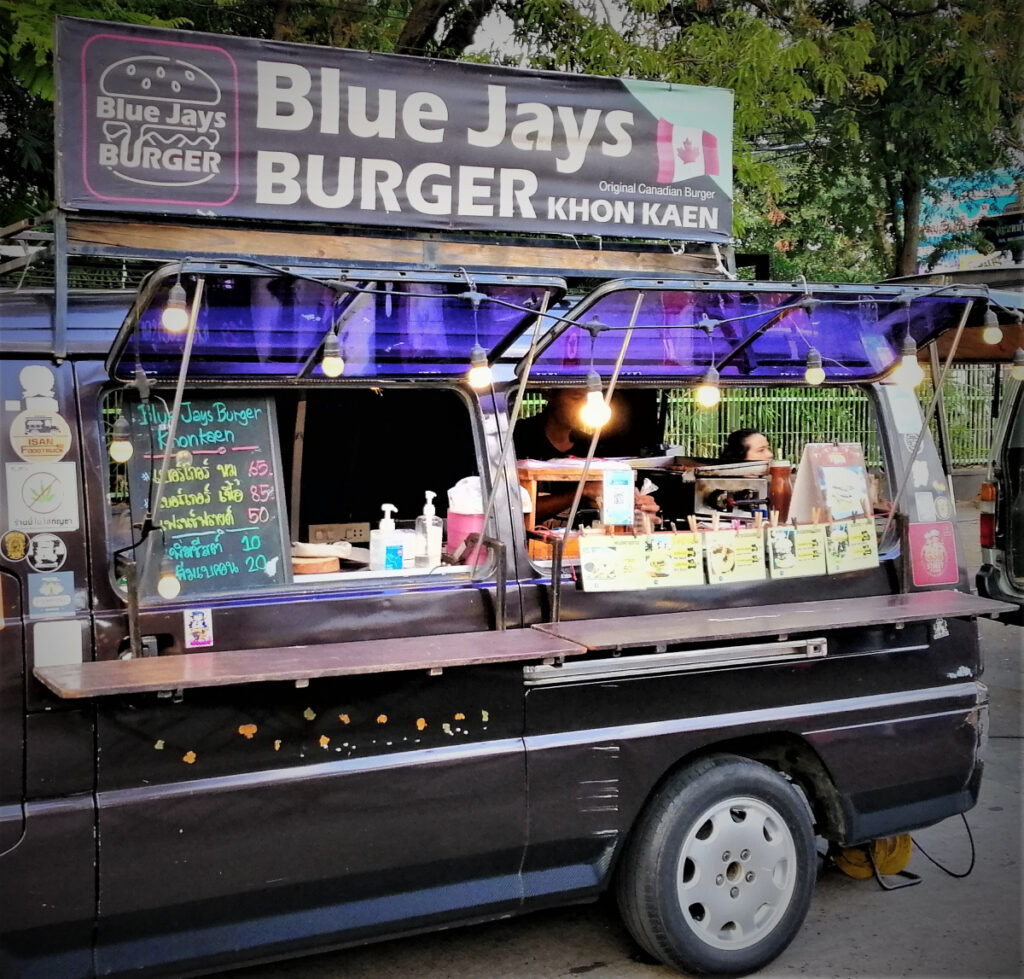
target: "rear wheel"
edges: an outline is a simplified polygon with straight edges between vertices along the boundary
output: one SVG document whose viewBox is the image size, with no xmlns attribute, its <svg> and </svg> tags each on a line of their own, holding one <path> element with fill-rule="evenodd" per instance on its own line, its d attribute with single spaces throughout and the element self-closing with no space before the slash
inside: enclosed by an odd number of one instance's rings
<svg viewBox="0 0 1024 979">
<path fill-rule="evenodd" d="M 739 757 L 722 755 L 706 758 L 679 772 L 665 784 L 642 815 L 624 855 L 618 878 L 618 901 L 624 920 L 637 941 L 657 959 L 686 971 L 717 974 L 737 974 L 756 970 L 779 956 L 797 933 L 808 910 L 816 873 L 816 854 L 811 816 L 802 798 L 784 778 L 765 766 Z"/>
</svg>

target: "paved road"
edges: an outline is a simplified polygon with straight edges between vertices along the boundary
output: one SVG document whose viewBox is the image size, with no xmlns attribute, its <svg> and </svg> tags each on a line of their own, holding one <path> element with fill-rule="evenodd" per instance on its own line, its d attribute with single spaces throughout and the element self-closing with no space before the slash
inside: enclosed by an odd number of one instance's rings
<svg viewBox="0 0 1024 979">
<path fill-rule="evenodd" d="M 821 876 L 804 929 L 786 952 L 758 976 L 822 979 L 871 979 L 875 977 L 1016 977 L 1024 975 L 1022 952 L 1021 677 L 1024 629 L 986 620 L 980 622 L 993 708 L 985 775 L 979 805 L 966 816 L 977 847 L 976 864 L 969 878 L 953 879 L 931 864 L 916 847 L 908 869 L 922 876 L 923 884 L 896 892 L 883 892 L 874 881 L 856 881 L 832 869 Z M 679 974 L 637 958 L 636 949 L 609 902 L 537 913 L 520 918 L 233 972 L 230 979 L 374 979 L 414 976 L 418 979 L 557 979 L 584 975 L 591 979 L 668 979 Z M 965 871 L 970 861 L 970 845 L 963 820 L 956 818 L 912 835 L 929 855 L 954 871 Z M 968 567 L 977 566 L 975 515 L 968 506 L 961 516 Z"/>
</svg>

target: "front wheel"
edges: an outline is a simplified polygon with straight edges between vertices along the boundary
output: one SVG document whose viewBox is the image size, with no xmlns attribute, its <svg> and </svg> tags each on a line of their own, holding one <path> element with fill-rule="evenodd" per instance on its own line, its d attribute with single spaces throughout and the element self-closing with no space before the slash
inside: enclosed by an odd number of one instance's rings
<svg viewBox="0 0 1024 979">
<path fill-rule="evenodd" d="M 816 855 L 811 817 L 804 800 L 784 778 L 765 766 L 737 756 L 720 755 L 702 759 L 671 777 L 644 811 L 622 858 L 617 885 L 619 906 L 625 922 L 636 940 L 655 957 L 684 971 L 709 974 L 739 974 L 756 970 L 776 958 L 796 936 L 809 906 L 816 874 Z"/>
</svg>

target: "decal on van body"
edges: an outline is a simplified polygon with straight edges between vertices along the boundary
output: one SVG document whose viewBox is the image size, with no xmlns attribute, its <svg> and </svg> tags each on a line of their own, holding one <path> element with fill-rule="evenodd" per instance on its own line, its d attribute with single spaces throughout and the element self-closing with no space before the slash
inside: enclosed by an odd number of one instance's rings
<svg viewBox="0 0 1024 979">
<path fill-rule="evenodd" d="M 10 562 L 16 562 L 24 559 L 28 549 L 28 536 L 20 531 L 9 531 L 0 538 L 0 555 Z"/>
<path fill-rule="evenodd" d="M 51 533 L 35 534 L 29 541 L 27 552 L 27 562 L 36 572 L 49 573 L 57 571 L 64 565 L 67 555 L 67 548 L 62 539 Z"/>
<path fill-rule="evenodd" d="M 186 648 L 196 648 L 209 647 L 213 645 L 212 608 L 191 608 L 184 611 L 184 632 Z"/>
<path fill-rule="evenodd" d="M 49 574 L 28 574 L 28 582 L 30 617 L 37 618 L 52 616 L 64 616 L 73 611 L 74 597 L 74 581 L 72 572 L 58 572 Z"/>
<path fill-rule="evenodd" d="M 6 472 L 9 518 L 12 529 L 27 531 L 75 531 L 79 529 L 79 515 L 76 464 L 72 462 L 53 462 L 45 464 L 25 463 L 6 463 Z"/>
<path fill-rule="evenodd" d="M 70 619 L 38 623 L 33 626 L 34 667 L 77 664 L 83 662 L 82 630 L 77 620 Z"/>
<path fill-rule="evenodd" d="M 67 454 L 71 443 L 71 431 L 66 421 L 56 412 L 34 410 L 30 409 L 22 412 L 12 420 L 9 433 L 11 445 L 19 457 L 28 462 L 38 462 L 59 461 Z"/>
</svg>

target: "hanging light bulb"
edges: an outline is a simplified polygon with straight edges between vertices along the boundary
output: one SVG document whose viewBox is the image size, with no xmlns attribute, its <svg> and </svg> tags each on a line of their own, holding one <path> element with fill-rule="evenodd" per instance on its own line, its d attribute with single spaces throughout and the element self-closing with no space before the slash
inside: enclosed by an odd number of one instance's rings
<svg viewBox="0 0 1024 979">
<path fill-rule="evenodd" d="M 994 345 L 999 343 L 1002 339 L 1003 334 L 998 322 L 997 316 L 994 310 L 989 306 L 986 311 L 983 321 L 983 327 L 982 339 L 987 344 Z"/>
<path fill-rule="evenodd" d="M 917 359 L 917 348 L 913 339 L 909 334 L 903 339 L 901 361 L 893 374 L 894 381 L 902 386 L 915 388 L 923 381 L 924 373 Z"/>
<path fill-rule="evenodd" d="M 181 593 L 181 583 L 175 572 L 174 564 L 168 556 L 164 555 L 161 561 L 157 587 L 158 594 L 164 599 L 174 599 Z"/>
<path fill-rule="evenodd" d="M 822 365 L 822 360 L 820 352 L 812 346 L 808 351 L 806 363 L 806 368 L 804 376 L 806 383 L 811 386 L 819 386 L 824 382 L 826 375 Z"/>
<path fill-rule="evenodd" d="M 108 448 L 110 458 L 116 463 L 122 464 L 126 462 L 132 457 L 134 449 L 130 436 L 130 428 L 128 420 L 122 412 L 118 416 L 113 426 L 111 441 Z"/>
<path fill-rule="evenodd" d="M 1010 371 L 1010 377 L 1015 380 L 1024 381 L 1024 348 L 1018 348 L 1014 353 L 1012 360 L 1012 365 Z"/>
<path fill-rule="evenodd" d="M 343 373 L 345 364 L 341 354 L 339 341 L 336 333 L 331 329 L 324 341 L 322 358 L 320 366 L 325 376 L 335 378 Z"/>
<path fill-rule="evenodd" d="M 492 371 L 487 359 L 486 350 L 477 342 L 471 350 L 470 361 L 471 365 L 467 375 L 467 381 L 474 390 L 485 390 L 490 384 L 492 379 Z"/>
<path fill-rule="evenodd" d="M 178 278 L 169 290 L 167 302 L 161 315 L 161 325 L 167 333 L 178 334 L 183 332 L 187 329 L 189 322 L 189 315 L 187 307 L 187 296 L 184 288 L 180 283 L 180 273 Z"/>
<path fill-rule="evenodd" d="M 587 376 L 587 392 L 585 401 L 581 409 L 580 418 L 584 425 L 591 429 L 600 429 L 608 422 L 611 416 L 611 409 L 604 398 L 600 376 L 592 369 Z"/>
<path fill-rule="evenodd" d="M 698 405 L 703 408 L 713 408 L 719 403 L 721 396 L 718 371 L 713 367 L 709 367 L 695 393 L 695 399 Z"/>
</svg>

